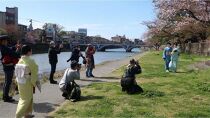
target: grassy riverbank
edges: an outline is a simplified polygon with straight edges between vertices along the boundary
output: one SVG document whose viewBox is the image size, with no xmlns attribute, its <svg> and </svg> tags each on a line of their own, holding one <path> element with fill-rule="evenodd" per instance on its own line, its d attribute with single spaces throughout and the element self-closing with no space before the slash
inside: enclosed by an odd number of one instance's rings
<svg viewBox="0 0 210 118">
<path fill-rule="evenodd" d="M 183 54 L 179 62 L 179 66 L 178 73 L 165 73 L 163 66 L 163 61 L 161 58 L 161 52 L 150 52 L 143 56 L 140 60 L 143 69 L 143 73 L 137 76 L 137 82 L 141 85 L 145 92 L 143 94 L 135 95 L 128 95 L 122 92 L 119 83 L 96 83 L 86 87 L 82 89 L 82 100 L 78 102 L 74 103 L 68 101 L 60 108 L 56 112 L 51 115 L 57 117 L 210 117 L 210 84 L 209 77 L 210 69 L 200 70 L 188 65 L 209 59 L 204 57 L 198 56 L 191 56 Z M 113 73 L 117 76 L 122 76 L 124 66 Z"/>
</svg>

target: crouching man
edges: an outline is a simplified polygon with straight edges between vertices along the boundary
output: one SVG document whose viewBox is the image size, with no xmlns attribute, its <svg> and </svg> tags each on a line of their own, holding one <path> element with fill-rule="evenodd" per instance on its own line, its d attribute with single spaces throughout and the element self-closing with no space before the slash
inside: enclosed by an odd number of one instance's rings
<svg viewBox="0 0 210 118">
<path fill-rule="evenodd" d="M 135 78 L 135 74 L 140 74 L 142 71 L 140 66 L 137 60 L 136 62 L 133 58 L 132 60 L 131 58 L 130 63 L 127 67 L 123 76 L 121 80 L 121 83 L 122 91 L 126 91 L 129 94 L 142 93 L 143 91 L 143 89 L 139 86 L 138 86 Z"/>
<path fill-rule="evenodd" d="M 75 61 L 72 61 L 70 66 L 72 67 L 66 69 L 64 74 L 60 82 L 59 83 L 59 87 L 62 92 L 63 92 L 62 96 L 66 99 L 69 99 L 74 102 L 75 101 L 79 100 L 80 98 L 81 92 L 80 87 L 76 84 L 74 80 L 76 80 L 80 79 L 80 72 L 79 72 L 81 68 L 81 64 L 77 64 L 79 63 Z"/>
</svg>

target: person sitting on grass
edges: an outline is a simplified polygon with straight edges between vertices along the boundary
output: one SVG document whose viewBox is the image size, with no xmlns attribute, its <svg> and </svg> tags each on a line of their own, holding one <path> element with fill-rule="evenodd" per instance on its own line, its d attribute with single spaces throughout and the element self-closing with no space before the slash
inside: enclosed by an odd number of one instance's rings
<svg viewBox="0 0 210 118">
<path fill-rule="evenodd" d="M 140 74 L 142 72 L 141 67 L 139 64 L 139 62 L 134 60 L 135 59 L 131 59 L 130 62 L 130 63 L 127 67 L 123 76 L 121 80 L 121 83 L 122 91 L 126 91 L 129 94 L 142 93 L 143 91 L 143 90 L 139 85 L 138 87 L 137 83 L 135 79 L 135 75 L 138 74 Z"/>
<path fill-rule="evenodd" d="M 59 83 L 59 87 L 62 92 L 63 92 L 62 96 L 66 99 L 71 99 L 73 101 L 79 100 L 80 98 L 80 89 L 78 85 L 76 84 L 74 80 L 76 80 L 80 79 L 80 72 L 79 72 L 81 68 L 81 64 L 77 64 L 79 63 L 76 61 L 72 61 L 70 66 L 72 67 L 70 68 L 68 68 L 66 69 L 64 74 L 60 82 Z M 75 87 L 78 91 L 74 91 Z M 74 93 L 77 92 L 79 93 Z M 78 95 L 75 95 L 76 94 Z"/>
</svg>

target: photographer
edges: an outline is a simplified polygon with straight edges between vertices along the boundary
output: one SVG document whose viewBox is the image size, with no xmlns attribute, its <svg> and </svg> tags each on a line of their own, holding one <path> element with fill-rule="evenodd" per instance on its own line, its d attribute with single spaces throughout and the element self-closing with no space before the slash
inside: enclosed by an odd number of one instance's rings
<svg viewBox="0 0 210 118">
<path fill-rule="evenodd" d="M 4 102 L 12 102 L 16 101 L 10 96 L 9 97 L 9 93 L 13 77 L 14 69 L 15 69 L 15 65 L 18 61 L 20 57 L 20 56 L 19 52 L 21 47 L 19 46 L 14 47 L 10 47 L 8 46 L 9 44 L 10 37 L 9 37 L 6 35 L 1 35 L 0 38 L 0 49 L 2 57 L 1 56 L 1 61 L 3 66 L 3 70 L 5 75 L 5 79 L 3 87 L 3 98 Z"/>
<path fill-rule="evenodd" d="M 137 85 L 137 83 L 135 79 L 135 74 L 140 74 L 142 71 L 138 61 L 135 61 L 133 58 L 132 60 L 131 58 L 130 63 L 127 67 L 123 76 L 121 80 L 122 91 L 126 91 L 128 94 L 132 94 L 139 93 L 143 92 L 143 89 L 141 87 Z"/>
<path fill-rule="evenodd" d="M 49 62 L 51 66 L 51 70 L 49 79 L 51 84 L 58 84 L 56 83 L 58 82 L 53 79 L 55 71 L 56 71 L 56 65 L 58 61 L 58 57 L 57 54 L 60 54 L 61 50 L 63 47 L 63 46 L 61 43 L 57 49 L 56 46 L 56 45 L 54 41 L 52 41 L 51 40 L 50 45 L 48 52 Z"/>
<path fill-rule="evenodd" d="M 67 61 L 67 62 L 75 60 L 75 61 L 79 62 L 79 58 L 82 57 L 84 62 L 85 58 L 81 52 L 80 50 L 80 46 L 78 45 L 79 46 L 75 46 L 72 52 L 71 56 Z"/>
<path fill-rule="evenodd" d="M 79 100 L 81 92 L 79 87 L 75 82 L 74 80 L 76 80 L 80 79 L 80 72 L 79 72 L 81 68 L 81 64 L 77 64 L 79 63 L 76 61 L 72 61 L 70 66 L 72 67 L 68 68 L 67 68 L 60 82 L 59 83 L 59 87 L 62 92 L 63 92 L 62 96 L 66 98 L 64 99 L 70 99 L 74 101 Z"/>
</svg>

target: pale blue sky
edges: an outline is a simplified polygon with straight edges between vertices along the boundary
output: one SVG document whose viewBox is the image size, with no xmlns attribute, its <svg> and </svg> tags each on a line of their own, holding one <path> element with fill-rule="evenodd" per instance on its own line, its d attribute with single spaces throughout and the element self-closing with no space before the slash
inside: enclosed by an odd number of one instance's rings
<svg viewBox="0 0 210 118">
<path fill-rule="evenodd" d="M 30 25 L 27 19 L 31 18 L 41 22 L 34 22 L 34 28 L 40 27 L 46 22 L 53 23 L 57 23 L 64 26 L 65 30 L 72 31 L 72 30 L 76 31 L 80 28 L 88 28 L 88 35 L 92 36 L 96 35 L 100 35 L 103 37 L 110 39 L 110 37 L 115 36 L 116 34 L 120 35 L 124 35 L 131 39 L 136 38 L 140 38 L 146 30 L 145 26 L 141 24 L 144 21 L 153 20 L 155 16 L 154 9 L 152 4 L 152 0 L 29 0 L 0 0 L 0 11 L 5 11 L 5 7 L 12 7 L 16 6 L 19 10 L 19 23 L 21 24 Z"/>
</svg>

